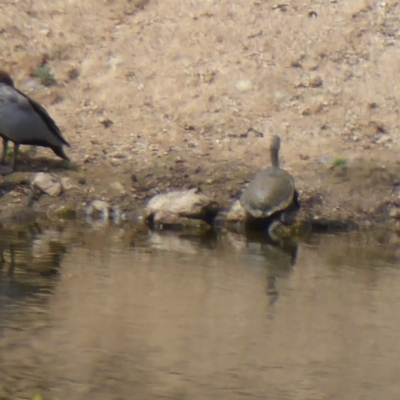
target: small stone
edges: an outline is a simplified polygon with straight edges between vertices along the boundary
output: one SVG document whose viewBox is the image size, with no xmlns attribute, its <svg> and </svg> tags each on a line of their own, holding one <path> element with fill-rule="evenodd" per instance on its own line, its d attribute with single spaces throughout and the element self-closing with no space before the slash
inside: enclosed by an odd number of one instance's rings
<svg viewBox="0 0 400 400">
<path fill-rule="evenodd" d="M 112 166 L 118 166 L 126 162 L 127 154 L 125 153 L 119 152 L 109 153 L 108 157 Z"/>
<path fill-rule="evenodd" d="M 110 215 L 110 208 L 109 204 L 105 201 L 101 200 L 95 200 L 90 203 L 86 209 L 86 212 L 87 216 L 95 218 L 99 218 L 103 220 L 104 221 L 108 220 Z"/>
<path fill-rule="evenodd" d="M 98 200 L 94 200 L 91 204 L 92 209 L 95 211 L 103 211 L 104 209 L 108 209 L 108 203 L 106 201 Z"/>
<path fill-rule="evenodd" d="M 400 208 L 396 207 L 394 207 L 390 210 L 389 214 L 390 218 L 396 219 L 400 219 Z"/>
<path fill-rule="evenodd" d="M 124 187 L 120 182 L 116 181 L 114 182 L 112 182 L 110 186 L 111 186 L 112 189 L 121 194 L 126 194 L 126 191 Z"/>
<path fill-rule="evenodd" d="M 108 128 L 113 125 L 113 121 L 106 117 L 101 119 L 100 120 L 100 124 L 101 124 L 106 128 Z"/>
<path fill-rule="evenodd" d="M 239 200 L 235 201 L 227 215 L 226 219 L 228 223 L 241 223 L 245 221 L 246 217 L 246 213 Z"/>
<path fill-rule="evenodd" d="M 63 177 L 62 179 L 61 177 L 61 184 L 63 189 L 65 190 L 69 190 L 73 188 L 75 186 L 73 180 L 67 177 Z"/>
<path fill-rule="evenodd" d="M 85 164 L 90 162 L 91 160 L 92 162 L 92 157 L 88 154 L 86 154 L 83 158 L 83 163 Z"/>
<path fill-rule="evenodd" d="M 110 153 L 109 156 L 110 157 L 112 158 L 123 159 L 127 157 L 127 154 L 122 152 L 112 152 L 114 153 Z"/>
<path fill-rule="evenodd" d="M 77 79 L 79 76 L 79 71 L 76 67 L 72 67 L 68 69 L 67 74 L 68 78 L 72 80 Z"/>
<path fill-rule="evenodd" d="M 321 77 L 319 75 L 315 75 L 311 77 L 309 81 L 309 87 L 313 88 L 317 88 L 322 86 L 323 85 L 323 81 Z"/>
<path fill-rule="evenodd" d="M 241 79 L 236 82 L 236 89 L 240 92 L 247 92 L 252 90 L 253 88 L 253 84 L 250 80 L 246 79 Z"/>
<path fill-rule="evenodd" d="M 271 8 L 274 10 L 278 10 L 282 12 L 286 12 L 288 9 L 288 4 L 282 3 L 280 3 L 275 5 Z"/>
<path fill-rule="evenodd" d="M 319 113 L 323 110 L 324 105 L 322 100 L 319 98 L 311 97 L 313 98 L 308 99 L 302 111 L 301 110 L 302 115 L 315 115 Z"/>
<path fill-rule="evenodd" d="M 32 188 L 36 188 L 41 190 L 42 192 L 47 194 L 52 197 L 57 197 L 61 195 L 63 188 L 59 180 L 54 176 L 48 173 L 41 172 L 36 174 L 33 179 L 31 184 Z"/>
<path fill-rule="evenodd" d="M 311 157 L 307 154 L 301 153 L 299 156 L 301 160 L 306 161 L 304 160 L 309 160 L 310 158 Z"/>
<path fill-rule="evenodd" d="M 111 158 L 110 160 L 110 164 L 114 167 L 115 167 L 119 166 L 123 164 L 123 161 L 120 159 L 115 158 Z"/>
<path fill-rule="evenodd" d="M 376 141 L 376 143 L 380 144 L 384 144 L 388 143 L 392 141 L 391 137 L 388 135 L 383 136 L 379 137 Z"/>
<path fill-rule="evenodd" d="M 306 86 L 306 85 L 303 81 L 299 80 L 297 80 L 293 83 L 293 87 L 296 88 L 302 88 Z"/>
</svg>

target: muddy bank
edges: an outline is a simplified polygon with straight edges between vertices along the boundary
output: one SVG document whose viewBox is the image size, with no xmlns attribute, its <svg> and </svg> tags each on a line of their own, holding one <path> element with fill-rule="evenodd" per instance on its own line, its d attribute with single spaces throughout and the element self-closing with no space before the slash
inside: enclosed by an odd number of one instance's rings
<svg viewBox="0 0 400 400">
<path fill-rule="evenodd" d="M 103 201 L 113 210 L 118 210 L 119 217 L 114 218 L 114 222 L 134 223 L 143 212 L 144 205 L 154 195 L 175 189 L 189 189 L 195 187 L 216 200 L 221 206 L 221 219 L 239 196 L 244 187 L 257 171 L 254 167 L 226 160 L 218 161 L 205 154 L 200 156 L 186 152 L 170 151 L 158 156 L 121 154 L 119 158 L 103 155 L 68 168 L 64 164 L 36 158 L 25 159 L 16 173 L 1 177 L 0 190 L 1 220 L 8 219 L 26 206 L 31 198 L 31 181 L 38 171 L 50 172 L 58 180 L 68 182 L 68 186 L 54 196 L 43 194 L 34 199 L 32 209 L 41 214 L 42 218 L 85 220 L 87 207 L 95 200 Z M 300 221 L 310 222 L 317 228 L 347 229 L 352 228 L 368 229 L 384 227 L 396 230 L 400 229 L 400 162 L 390 163 L 383 158 L 359 158 L 340 160 L 327 158 L 304 162 L 300 169 L 289 171 L 294 175 L 302 207 L 298 217 Z"/>
<path fill-rule="evenodd" d="M 239 0 L 233 8 L 229 1 L 192 3 L 147 1 L 141 9 L 131 2 L 101 3 L 90 0 L 84 4 L 55 1 L 50 4 L 5 1 L 0 26 L 4 40 L 0 42 L 5 68 L 11 73 L 18 88 L 45 106 L 71 144 L 68 155 L 76 164 L 76 169 L 61 169 L 45 149 L 20 164 L 20 173 L 0 178 L 0 214 L 7 214 L 25 205 L 29 196 L 29 182 L 35 172 L 49 170 L 60 178 L 69 177 L 74 184 L 58 197 L 41 196 L 32 207 L 51 218 L 82 218 L 85 207 L 93 200 L 102 200 L 121 209 L 131 222 L 138 215 L 147 199 L 164 190 L 197 187 L 217 200 L 226 212 L 247 182 L 259 170 L 270 165 L 267 156 L 270 135 L 279 134 L 282 139 L 282 164 L 295 178 L 303 208 L 298 218 L 324 226 L 333 223 L 339 227 L 350 222 L 365 230 L 378 226 L 398 229 L 400 215 L 398 193 L 400 130 L 398 114 L 399 91 L 396 85 L 400 55 L 398 50 L 399 2 L 356 2 L 294 1 L 289 5 Z M 44 85 L 37 73 L 45 63 L 53 78 L 50 86 Z"/>
</svg>

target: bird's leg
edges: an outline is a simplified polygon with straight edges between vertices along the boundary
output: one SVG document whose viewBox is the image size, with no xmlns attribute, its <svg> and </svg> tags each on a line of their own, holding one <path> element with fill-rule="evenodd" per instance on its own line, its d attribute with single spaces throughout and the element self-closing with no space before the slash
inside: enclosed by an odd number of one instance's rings
<svg viewBox="0 0 400 400">
<path fill-rule="evenodd" d="M 17 158 L 20 144 L 14 143 L 14 150 L 12 164 L 12 171 L 15 171 L 17 162 Z"/>
<path fill-rule="evenodd" d="M 2 154 L 0 159 L 0 163 L 2 166 L 5 162 L 6 156 L 7 155 L 8 141 L 7 139 L 3 138 L 3 147 Z"/>
</svg>

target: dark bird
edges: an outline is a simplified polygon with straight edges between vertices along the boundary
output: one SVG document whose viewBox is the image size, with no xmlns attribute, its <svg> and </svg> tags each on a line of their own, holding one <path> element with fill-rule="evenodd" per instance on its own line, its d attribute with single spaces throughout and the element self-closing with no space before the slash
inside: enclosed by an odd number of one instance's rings
<svg viewBox="0 0 400 400">
<path fill-rule="evenodd" d="M 0 159 L 0 163 L 4 164 L 7 152 L 8 142 L 10 141 L 14 143 L 14 151 L 12 163 L 12 170 L 15 171 L 18 153 L 20 145 L 31 145 L 51 148 L 56 155 L 65 160 L 70 161 L 63 149 L 63 145 L 71 147 L 68 142 L 63 137 L 61 131 L 45 109 L 37 102 L 14 87 L 14 83 L 11 77 L 7 72 L 0 70 L 0 136 L 3 140 L 3 151 Z"/>
</svg>

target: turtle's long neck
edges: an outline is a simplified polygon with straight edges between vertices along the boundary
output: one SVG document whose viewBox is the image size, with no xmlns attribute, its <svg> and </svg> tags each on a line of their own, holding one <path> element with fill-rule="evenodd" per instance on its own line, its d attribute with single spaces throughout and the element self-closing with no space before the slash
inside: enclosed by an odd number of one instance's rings
<svg viewBox="0 0 400 400">
<path fill-rule="evenodd" d="M 279 168 L 279 156 L 280 144 L 280 140 L 278 136 L 274 136 L 271 142 L 270 151 L 271 163 L 273 167 L 278 168 Z"/>
</svg>

